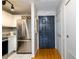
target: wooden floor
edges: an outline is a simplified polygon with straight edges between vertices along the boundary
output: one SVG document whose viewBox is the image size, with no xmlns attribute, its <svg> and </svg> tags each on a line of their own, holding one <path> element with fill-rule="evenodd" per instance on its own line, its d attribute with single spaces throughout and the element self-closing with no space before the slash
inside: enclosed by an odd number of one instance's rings
<svg viewBox="0 0 79 59">
<path fill-rule="evenodd" d="M 32 59 L 61 59 L 61 57 L 59 53 L 56 49 L 39 49 L 36 54 L 34 58 Z"/>
</svg>

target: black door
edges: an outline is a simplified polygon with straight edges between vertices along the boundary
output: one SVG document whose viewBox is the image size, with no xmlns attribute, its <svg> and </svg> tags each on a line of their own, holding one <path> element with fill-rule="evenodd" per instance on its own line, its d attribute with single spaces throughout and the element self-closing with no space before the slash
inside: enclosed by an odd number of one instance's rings
<svg viewBox="0 0 79 59">
<path fill-rule="evenodd" d="M 55 32 L 54 29 L 55 31 L 54 22 L 54 16 L 39 16 L 39 48 L 55 48 Z"/>
</svg>

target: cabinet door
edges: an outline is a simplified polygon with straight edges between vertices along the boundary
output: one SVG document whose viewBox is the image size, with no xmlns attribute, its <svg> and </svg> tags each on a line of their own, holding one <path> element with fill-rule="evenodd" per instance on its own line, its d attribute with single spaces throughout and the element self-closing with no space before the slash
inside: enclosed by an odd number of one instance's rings
<svg viewBox="0 0 79 59">
<path fill-rule="evenodd" d="M 16 50 L 16 36 L 12 36 L 8 38 L 8 43 L 9 47 L 8 45 L 9 50 L 8 48 L 8 53 L 10 53 L 15 50 Z"/>
<path fill-rule="evenodd" d="M 15 26 L 16 22 L 13 15 L 5 11 L 2 11 L 3 20 L 2 21 L 2 26 L 13 27 L 17 26 L 16 25 Z"/>
</svg>

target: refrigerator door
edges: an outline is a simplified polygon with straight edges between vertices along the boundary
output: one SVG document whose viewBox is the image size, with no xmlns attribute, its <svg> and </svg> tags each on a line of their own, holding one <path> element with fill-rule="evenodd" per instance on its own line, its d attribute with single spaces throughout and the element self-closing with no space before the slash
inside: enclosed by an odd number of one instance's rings
<svg viewBox="0 0 79 59">
<path fill-rule="evenodd" d="M 31 53 L 31 35 L 30 37 L 31 31 L 30 33 L 31 29 L 31 20 L 29 23 L 28 20 L 23 20 L 25 19 L 21 20 L 18 20 L 17 23 L 17 52 L 20 53 Z"/>
</svg>

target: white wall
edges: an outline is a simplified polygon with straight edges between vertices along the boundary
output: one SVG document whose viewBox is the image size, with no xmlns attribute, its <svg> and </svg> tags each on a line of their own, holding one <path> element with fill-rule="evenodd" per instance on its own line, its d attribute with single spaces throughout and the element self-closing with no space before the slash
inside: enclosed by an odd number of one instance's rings
<svg viewBox="0 0 79 59">
<path fill-rule="evenodd" d="M 32 27 L 31 32 L 32 45 L 32 57 L 34 57 L 37 51 L 37 41 L 36 37 L 35 33 L 36 35 L 35 27 L 35 23 L 37 15 L 36 7 L 34 3 L 32 1 L 31 6 L 31 21 L 32 19 L 31 24 L 31 29 Z"/>
<path fill-rule="evenodd" d="M 64 38 L 65 40 L 64 35 L 65 37 L 64 28 L 64 23 L 65 25 L 64 20 L 64 7 L 63 0 L 60 6 L 57 10 L 56 17 L 56 47 L 60 53 L 63 59 L 64 57 Z"/>
<path fill-rule="evenodd" d="M 43 16 L 52 15 L 56 15 L 56 11 L 37 11 L 37 15 L 39 16 Z"/>
</svg>

